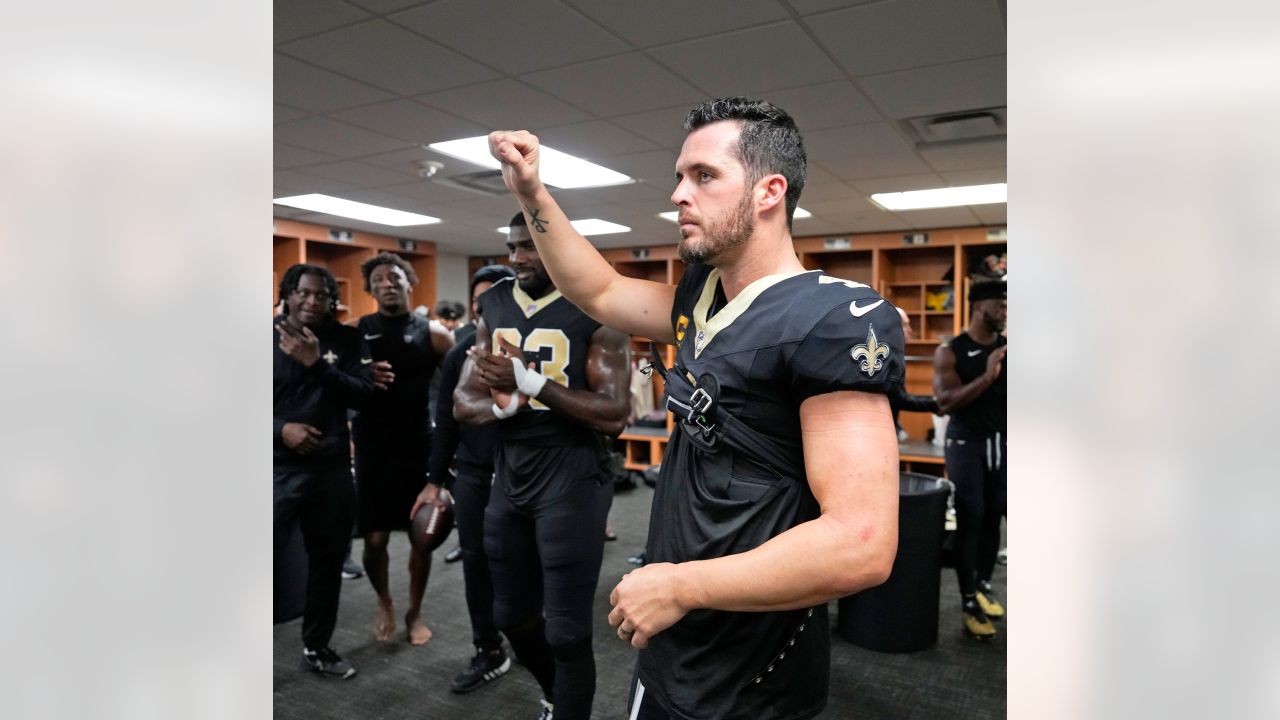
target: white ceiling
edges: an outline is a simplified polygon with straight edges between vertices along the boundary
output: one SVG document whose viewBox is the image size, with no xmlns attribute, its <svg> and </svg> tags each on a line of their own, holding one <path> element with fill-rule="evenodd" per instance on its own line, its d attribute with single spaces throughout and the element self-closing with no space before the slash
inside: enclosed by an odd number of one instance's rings
<svg viewBox="0 0 1280 720">
<path fill-rule="evenodd" d="M 532 130 L 547 144 L 637 178 L 636 185 L 555 192 L 572 218 L 597 217 L 628 225 L 632 232 L 592 238 L 600 248 L 675 243 L 676 227 L 655 215 L 670 209 L 673 165 L 684 134 L 680 126 L 689 107 L 712 96 L 751 95 L 773 101 L 794 115 L 806 140 L 810 174 L 800 202 L 814 217 L 795 222 L 796 236 L 1005 223 L 1006 205 L 890 213 L 865 200 L 870 193 L 1006 181 L 1005 141 L 919 149 L 902 119 L 1006 106 L 1005 4 L 1003 0 L 290 0 L 274 0 L 275 197 L 318 192 L 443 218 L 441 224 L 397 229 L 273 205 L 275 216 L 436 242 L 442 251 L 482 255 L 502 252 L 503 237 L 494 231 L 518 209 L 510 196 L 491 197 L 418 178 L 415 161 L 440 160 L 446 178 L 483 169 L 420 147 L 502 128 Z"/>
</svg>

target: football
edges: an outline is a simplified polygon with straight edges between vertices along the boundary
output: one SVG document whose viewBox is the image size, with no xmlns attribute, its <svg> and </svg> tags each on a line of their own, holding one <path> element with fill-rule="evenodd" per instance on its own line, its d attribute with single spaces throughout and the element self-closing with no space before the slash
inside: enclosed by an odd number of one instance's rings
<svg viewBox="0 0 1280 720">
<path fill-rule="evenodd" d="M 453 498 L 447 491 L 442 491 L 440 496 L 444 503 L 444 508 L 440 509 L 432 504 L 423 505 L 413 519 L 411 525 L 411 532 L 415 542 L 424 546 L 428 551 L 432 551 L 440 546 L 451 532 L 454 524 Z"/>
</svg>

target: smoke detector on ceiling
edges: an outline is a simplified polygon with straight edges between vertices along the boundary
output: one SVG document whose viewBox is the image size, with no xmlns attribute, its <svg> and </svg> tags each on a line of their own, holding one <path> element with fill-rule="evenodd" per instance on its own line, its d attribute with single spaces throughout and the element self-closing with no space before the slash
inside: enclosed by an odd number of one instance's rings
<svg viewBox="0 0 1280 720">
<path fill-rule="evenodd" d="M 435 160 L 423 160 L 421 161 L 415 161 L 414 165 L 418 167 L 417 174 L 421 179 L 428 179 L 433 177 L 445 167 L 443 163 Z"/>
</svg>

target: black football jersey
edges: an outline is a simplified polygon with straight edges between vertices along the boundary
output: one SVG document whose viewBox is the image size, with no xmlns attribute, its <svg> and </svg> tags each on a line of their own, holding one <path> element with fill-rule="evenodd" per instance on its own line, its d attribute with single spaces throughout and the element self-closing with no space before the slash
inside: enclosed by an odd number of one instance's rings
<svg viewBox="0 0 1280 720">
<path fill-rule="evenodd" d="M 588 390 L 585 372 L 588 350 L 594 333 L 601 326 L 562 296 L 558 290 L 536 300 L 522 290 L 514 278 L 506 278 L 496 283 L 479 298 L 483 318 L 490 331 L 492 349 L 498 348 L 500 337 L 522 350 L 525 363 L 535 362 L 535 369 L 550 380 L 572 389 Z M 534 399 L 515 415 L 499 422 L 501 440 L 548 445 L 594 444 L 598 442 L 591 428 L 550 411 L 546 405 Z"/>
<path fill-rule="evenodd" d="M 815 271 L 761 278 L 713 314 L 719 288 L 719 272 L 702 264 L 687 268 L 676 293 L 672 316 L 678 344 L 676 371 L 707 389 L 721 408 L 739 422 L 787 447 L 796 460 L 790 468 L 762 464 L 742 452 L 703 444 L 697 428 L 679 423 L 669 443 L 655 492 L 646 552 L 648 562 L 683 562 L 745 552 L 792 527 L 817 517 L 820 510 L 806 480 L 798 409 L 806 398 L 843 389 L 888 394 L 905 376 L 900 319 L 894 307 L 868 287 Z M 640 654 L 640 676 L 676 717 L 718 718 L 811 717 L 825 706 L 829 669 L 829 630 L 824 606 L 784 612 L 749 613 L 697 610 L 654 638 Z"/>
<path fill-rule="evenodd" d="M 387 389 L 376 391 L 358 418 L 359 423 L 380 428 L 379 432 L 396 429 L 418 433 L 429 432 L 431 428 L 428 408 L 430 383 L 438 365 L 438 359 L 433 347 L 428 320 L 413 313 L 397 316 L 385 316 L 375 313 L 360 318 L 356 327 L 369 347 L 373 361 L 389 361 L 396 379 Z"/>
<path fill-rule="evenodd" d="M 998 377 L 973 403 L 952 412 L 947 428 L 948 437 L 963 439 L 988 437 L 998 432 L 1007 433 L 1007 354 Z M 979 345 L 966 331 L 950 341 L 949 346 L 955 357 L 955 369 L 962 383 L 968 384 L 985 373 L 989 355 L 1000 347 L 1007 345 L 1007 338 L 1000 336 L 991 345 Z"/>
</svg>

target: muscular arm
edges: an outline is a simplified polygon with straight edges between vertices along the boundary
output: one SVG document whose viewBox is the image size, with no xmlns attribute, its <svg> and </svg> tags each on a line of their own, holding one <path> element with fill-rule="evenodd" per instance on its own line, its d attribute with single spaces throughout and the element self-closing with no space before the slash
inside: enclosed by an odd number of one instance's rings
<svg viewBox="0 0 1280 720">
<path fill-rule="evenodd" d="M 610 597 L 615 606 L 609 623 L 636 630 L 630 642 L 638 647 L 694 609 L 715 609 L 731 611 L 776 611 L 813 606 L 881 583 L 888 577 L 897 550 L 898 447 L 887 399 L 883 395 L 841 390 L 809 398 L 800 407 L 806 476 L 820 507 L 820 517 L 793 527 L 751 551 L 719 558 L 675 564 L 662 563 L 646 566 L 626 575 Z"/>
<path fill-rule="evenodd" d="M 941 414 L 950 414 L 971 404 L 998 378 L 1000 369 L 999 364 L 1004 355 L 1005 346 L 990 355 L 986 372 L 967 384 L 963 383 L 955 368 L 955 354 L 948 345 L 940 345 L 934 355 L 934 390 Z"/>
<path fill-rule="evenodd" d="M 498 420 L 492 412 L 493 399 L 487 386 L 478 378 L 475 360 L 468 356 L 462 367 L 460 378 L 453 396 L 454 406 L 454 418 L 463 424 L 482 425 Z M 482 318 L 477 324 L 473 349 L 485 353 L 491 352 L 491 342 L 490 331 Z"/>
<path fill-rule="evenodd" d="M 490 134 L 490 151 L 502 164 L 504 180 L 520 204 L 539 254 L 557 288 L 575 305 L 598 322 L 629 334 L 645 336 L 661 343 L 674 344 L 675 339 L 669 316 L 675 298 L 675 286 L 621 276 L 581 234 L 576 231 L 538 176 L 539 145 L 536 137 L 525 131 L 510 132 L 500 131 Z"/>
<path fill-rule="evenodd" d="M 437 357 L 438 361 L 442 361 L 454 344 L 454 336 L 445 328 L 436 323 L 431 323 L 429 329 L 431 342 L 433 350 Z"/>
<path fill-rule="evenodd" d="M 593 335 L 586 362 L 586 380 L 589 390 L 575 390 L 553 382 L 547 383 L 536 398 L 551 409 L 610 436 L 616 436 L 625 429 L 630 410 L 629 336 L 607 327 L 600 327 Z"/>
</svg>

